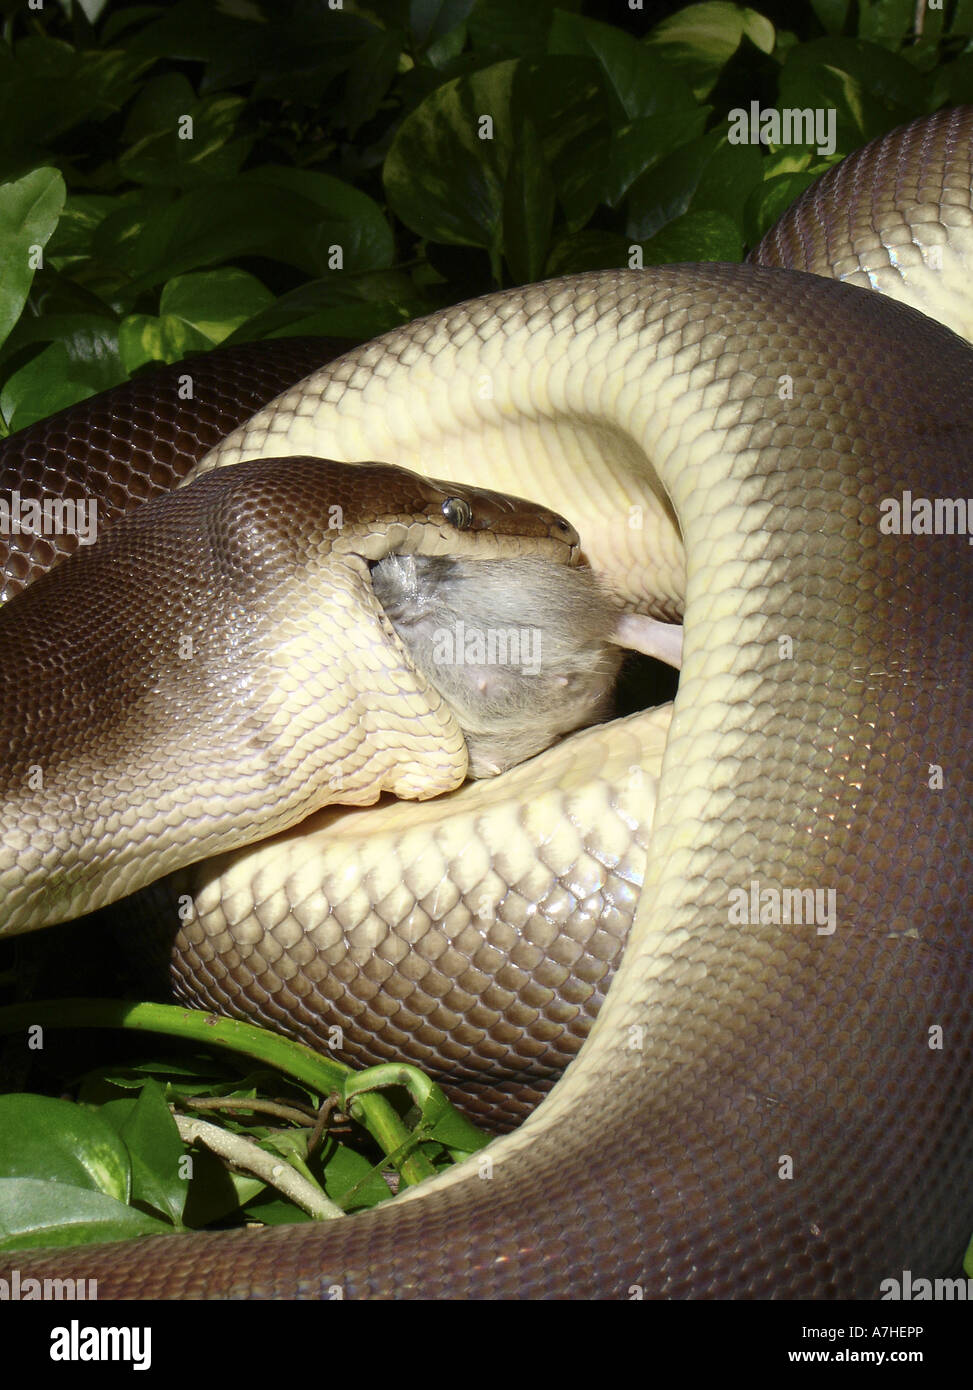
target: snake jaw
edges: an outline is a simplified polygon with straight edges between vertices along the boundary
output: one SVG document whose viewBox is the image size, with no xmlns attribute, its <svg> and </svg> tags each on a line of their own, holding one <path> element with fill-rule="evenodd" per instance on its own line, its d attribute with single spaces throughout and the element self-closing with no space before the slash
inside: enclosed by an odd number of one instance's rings
<svg viewBox="0 0 973 1390">
<path fill-rule="evenodd" d="M 466 559 L 392 554 L 370 570 L 376 598 L 405 647 L 408 657 L 447 701 L 467 738 L 472 778 L 494 776 L 537 754 L 565 735 L 609 716 L 621 654 L 611 642 L 617 619 L 613 606 L 588 569 L 568 568 L 537 555 L 508 559 Z"/>
</svg>

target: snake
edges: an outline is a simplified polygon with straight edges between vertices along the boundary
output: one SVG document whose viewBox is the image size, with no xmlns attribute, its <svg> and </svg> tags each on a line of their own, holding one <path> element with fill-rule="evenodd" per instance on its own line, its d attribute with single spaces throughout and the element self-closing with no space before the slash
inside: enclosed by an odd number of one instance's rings
<svg viewBox="0 0 973 1390">
<path fill-rule="evenodd" d="M 742 265 L 703 264 L 597 271 L 495 292 L 405 325 L 322 366 L 237 423 L 187 470 L 184 493 L 274 459 L 367 460 L 467 487 L 526 497 L 577 527 L 586 559 L 621 611 L 683 624 L 683 662 L 674 703 L 583 730 L 519 766 L 429 800 L 326 808 L 270 837 L 177 870 L 197 909 L 183 949 L 198 997 L 311 1019 L 338 936 L 354 954 L 362 922 L 384 980 L 395 968 L 432 998 L 424 1046 L 454 1059 L 475 1034 L 498 1057 L 508 1047 L 546 1065 L 594 997 L 599 1005 L 562 1076 L 522 1125 L 467 1162 L 378 1208 L 340 1222 L 149 1240 L 13 1258 L 23 1272 L 98 1278 L 99 1297 L 876 1298 L 888 1277 L 957 1272 L 973 1223 L 973 1003 L 970 998 L 971 549 L 963 527 L 973 442 L 968 284 L 973 245 L 973 108 L 928 116 L 865 145 L 814 184 Z M 19 467 L 36 478 L 66 436 L 64 421 L 21 448 Z M 77 714 L 58 722 L 87 758 L 108 759 Z M 58 708 L 32 705 L 28 688 L 21 709 L 39 736 Z M 623 942 L 605 985 L 605 939 L 620 919 Z M 349 882 L 348 901 L 328 917 L 326 884 Z M 16 830 L 29 826 L 26 800 L 13 802 Z M 114 447 L 105 430 L 88 436 L 102 453 Z M 560 929 L 583 929 L 572 953 Z M 93 629 L 97 608 L 73 616 Z"/>
</svg>

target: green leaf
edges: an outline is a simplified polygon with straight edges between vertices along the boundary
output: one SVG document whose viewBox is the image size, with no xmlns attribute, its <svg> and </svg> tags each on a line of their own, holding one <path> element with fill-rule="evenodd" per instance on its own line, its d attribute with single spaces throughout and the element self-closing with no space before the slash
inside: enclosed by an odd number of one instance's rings
<svg viewBox="0 0 973 1390">
<path fill-rule="evenodd" d="M 0 392 L 0 412 L 11 430 L 21 429 L 53 413 L 123 381 L 127 375 L 121 363 L 116 327 L 113 321 L 95 321 L 65 338 L 56 341 L 8 378 Z"/>
<path fill-rule="evenodd" d="M 42 249 L 51 237 L 65 203 L 66 193 L 63 178 L 55 169 L 41 168 L 33 171 L 17 181 L 0 186 L 0 313 L 0 344 L 7 337 L 23 310 L 35 273 L 38 248 Z"/>
<path fill-rule="evenodd" d="M 69 194 L 49 243 L 47 261 L 61 268 L 66 261 L 91 256 L 93 234 L 104 219 L 126 205 L 127 200 L 118 197 L 93 194 Z"/>
<path fill-rule="evenodd" d="M 769 152 L 762 157 L 761 162 L 763 181 L 766 182 L 783 174 L 802 173 L 813 169 L 823 173 L 835 160 L 831 157 L 820 157 L 808 148 L 797 146 L 783 146 L 778 150 Z M 735 148 L 749 148 L 743 145 Z"/>
<path fill-rule="evenodd" d="M 124 140 L 130 145 L 157 133 L 169 123 L 174 123 L 178 116 L 190 109 L 197 99 L 196 91 L 185 74 L 176 72 L 164 72 L 150 78 L 143 83 L 136 98 L 128 109 L 123 130 Z"/>
<path fill-rule="evenodd" d="M 412 230 L 431 240 L 486 248 L 496 262 L 500 248 L 506 179 L 517 134 L 512 128 L 512 89 L 517 62 L 507 61 L 441 85 L 401 123 L 384 166 L 384 181 L 391 208 Z"/>
<path fill-rule="evenodd" d="M 114 366 L 117 355 L 118 323 L 105 313 L 85 312 L 48 312 L 46 303 L 44 312 L 39 315 L 28 313 L 22 316 L 0 352 L 0 358 L 12 357 L 28 345 L 61 341 L 66 347 L 70 361 L 94 364 L 111 359 Z M 112 369 L 106 368 L 106 374 L 110 375 Z"/>
<path fill-rule="evenodd" d="M 421 50 L 436 42 L 465 22 L 474 8 L 476 0 L 411 0 L 409 8 L 409 25 L 416 47 Z"/>
<path fill-rule="evenodd" d="M 108 1099 L 118 1099 L 117 1092 L 137 1092 L 143 1087 L 148 1077 L 163 1077 L 172 1091 L 181 1095 L 210 1094 L 218 1088 L 214 1078 L 214 1059 L 210 1056 L 204 1054 L 197 1056 L 183 1056 L 177 1060 L 163 1061 L 156 1059 L 131 1063 L 126 1066 L 112 1065 L 96 1068 L 85 1074 L 81 1082 L 80 1099 L 90 1104 L 102 1104 Z M 235 1073 L 234 1082 L 239 1081 Z"/>
<path fill-rule="evenodd" d="M 464 60 L 462 56 L 467 42 L 467 27 L 464 23 L 435 41 L 426 48 L 421 56 L 423 64 L 452 76 L 458 75 L 458 71 L 488 65 L 485 57 L 481 65 L 478 55 L 468 54 Z"/>
<path fill-rule="evenodd" d="M 630 239 L 619 234 L 593 229 L 584 229 L 562 237 L 552 249 L 544 270 L 544 278 L 595 270 L 621 268 L 627 267 L 631 244 Z"/>
<path fill-rule="evenodd" d="M 859 0 L 859 36 L 880 43 L 897 50 L 906 35 L 912 32 L 916 11 L 915 0 Z M 930 10 L 929 18 L 936 14 L 936 10 Z M 922 8 L 929 9 L 927 0 Z"/>
<path fill-rule="evenodd" d="M 778 104 L 783 108 L 835 108 L 839 150 L 846 154 L 895 125 L 926 109 L 930 79 L 902 57 L 876 45 L 855 39 L 825 38 L 794 46 L 789 52 L 781 72 Z"/>
<path fill-rule="evenodd" d="M 536 126 L 570 232 L 584 227 L 604 196 L 612 130 L 608 115 L 608 100 L 593 59 L 556 55 L 523 63 L 518 71 L 517 92 L 522 108 Z"/>
<path fill-rule="evenodd" d="M 198 0 L 180 0 L 125 43 L 128 50 L 155 60 L 183 59 L 205 64 L 200 90 L 209 93 L 247 85 L 251 98 L 272 97 L 318 110 L 328 84 L 351 66 L 362 43 L 375 31 L 374 25 L 359 15 L 324 4 L 246 8 L 230 15 L 227 5 L 201 5 Z"/>
<path fill-rule="evenodd" d="M 210 342 L 203 333 L 182 319 L 166 316 L 159 317 L 138 314 L 126 316 L 119 327 L 119 350 L 126 372 L 130 374 L 145 363 L 154 361 L 173 364 L 194 351 L 205 350 Z"/>
<path fill-rule="evenodd" d="M 556 7 L 556 0 L 532 0 L 529 4 L 522 0 L 485 0 L 476 6 L 470 17 L 468 29 L 474 48 L 491 54 L 497 59 L 508 57 L 512 54 L 524 56 L 542 54 L 546 49 L 549 33 Z"/>
<path fill-rule="evenodd" d="M 325 1163 L 325 1188 L 327 1195 L 349 1212 L 369 1208 L 389 1199 L 392 1195 L 388 1186 L 381 1175 L 365 1157 L 344 1145 L 335 1145 L 334 1150 Z"/>
<path fill-rule="evenodd" d="M 844 30 L 847 20 L 852 0 L 811 0 L 812 8 L 823 28 L 830 34 L 841 34 Z"/>
<path fill-rule="evenodd" d="M 272 305 L 275 297 L 254 277 L 234 267 L 176 277 L 167 283 L 160 296 L 160 314 L 156 317 L 140 314 L 127 316 L 121 323 L 118 334 L 121 359 L 128 374 L 147 361 L 176 362 L 193 350 L 203 350 L 222 342 L 244 323 Z"/>
<path fill-rule="evenodd" d="M 776 40 L 776 34 L 773 24 L 761 12 L 745 5 L 742 10 L 745 37 L 761 52 L 770 56 L 774 51 Z"/>
<path fill-rule="evenodd" d="M 588 175 L 580 216 L 568 216 L 573 228 L 587 220 L 598 201 L 615 207 L 633 183 L 669 151 L 701 134 L 710 110 L 698 107 L 686 82 L 642 44 L 621 31 L 595 21 L 558 11 L 551 29 L 550 46 L 553 53 L 582 64 L 582 71 L 600 79 L 606 93 L 606 104 L 614 113 L 612 133 L 605 149 L 600 129 L 593 133 L 590 118 L 582 127 L 582 136 L 587 135 L 587 148 L 581 153 L 582 167 Z M 551 145 L 550 156 L 556 157 L 556 142 L 564 140 L 564 129 L 556 135 L 546 123 L 542 128 Z M 535 89 L 538 78 L 536 70 L 528 84 Z"/>
<path fill-rule="evenodd" d="M 327 174 L 275 164 L 259 166 L 246 176 L 267 195 L 267 190 L 280 190 L 307 200 L 313 205 L 313 225 L 300 229 L 300 238 L 294 237 L 305 249 L 304 254 L 309 273 L 316 274 L 328 270 L 332 244 L 342 248 L 344 270 L 356 272 L 382 270 L 393 264 L 395 255 L 393 234 L 380 207 L 370 196 L 346 182 Z"/>
<path fill-rule="evenodd" d="M 349 69 L 346 77 L 342 110 L 343 121 L 350 135 L 354 136 L 362 124 L 373 117 L 384 99 L 396 75 L 400 56 L 404 47 L 404 37 L 398 30 L 377 31 L 359 49 L 354 63 Z"/>
<path fill-rule="evenodd" d="M 606 190 L 606 200 L 610 206 L 616 206 L 636 181 L 672 151 L 684 146 L 702 134 L 711 108 L 702 106 L 689 112 L 655 115 L 637 120 L 621 128 L 613 137 L 610 148 Z"/>
<path fill-rule="evenodd" d="M 746 242 L 753 247 L 783 214 L 820 175 L 822 166 L 815 165 L 802 171 L 788 173 L 769 179 L 755 189 L 748 200 L 744 215 L 744 229 Z"/>
<path fill-rule="evenodd" d="M 193 1176 L 189 1188 L 183 1219 L 184 1224 L 194 1230 L 225 1219 L 256 1196 L 267 1191 L 266 1183 L 250 1174 L 230 1173 L 221 1160 L 204 1148 L 199 1148 L 193 1155 Z"/>
<path fill-rule="evenodd" d="M 959 58 L 953 63 L 939 67 L 933 74 L 930 95 L 930 105 L 936 109 L 945 104 L 961 104 L 969 100 L 973 94 L 973 52 Z"/>
<path fill-rule="evenodd" d="M 196 0 L 183 0 L 163 10 L 157 10 L 158 18 L 127 39 L 126 47 L 151 59 L 192 60 L 208 64 L 207 80 L 211 80 L 212 68 L 239 68 L 242 81 L 252 80 L 255 71 L 244 65 L 248 57 L 254 64 L 261 49 L 270 57 L 275 39 L 274 28 L 260 12 L 250 18 L 231 16 L 222 7 L 201 5 Z"/>
<path fill-rule="evenodd" d="M 114 114 L 134 94 L 134 80 L 148 63 L 146 59 L 130 51 L 86 49 L 80 52 L 64 42 L 44 36 L 30 36 L 19 41 L 15 47 L 0 46 L 0 167 L 12 168 L 45 153 L 58 137 L 89 119 L 102 120 Z"/>
<path fill-rule="evenodd" d="M 275 298 L 258 279 L 243 271 L 232 267 L 174 278 L 163 288 L 160 299 L 160 313 L 178 317 L 194 325 L 214 344 L 220 342 L 235 328 L 271 304 Z"/>
<path fill-rule="evenodd" d="M 678 110 L 690 111 L 695 103 L 689 84 L 671 66 L 641 43 L 620 30 L 593 20 L 557 11 L 551 29 L 549 48 L 552 53 L 594 57 L 618 106 L 620 120 L 634 120 L 659 113 L 669 115 Z"/>
<path fill-rule="evenodd" d="M 156 1081 L 148 1080 L 136 1100 L 124 1099 L 105 1104 L 99 1113 L 117 1129 L 129 1152 L 132 1168 L 131 1201 L 145 1204 L 167 1217 L 175 1225 L 181 1225 L 188 1189 L 188 1180 L 180 1173 L 185 1157 L 185 1147 L 166 1101 L 163 1087 Z"/>
<path fill-rule="evenodd" d="M 545 163 L 540 140 L 533 122 L 527 119 L 520 125 L 520 134 L 509 169 L 504 191 L 503 222 L 503 251 L 515 283 L 529 283 L 540 278 L 549 244 L 553 220 L 555 197 L 553 183 Z"/>
<path fill-rule="evenodd" d="M 766 162 L 756 146 L 730 144 L 725 130 L 717 129 L 677 149 L 637 182 L 629 194 L 627 231 L 632 239 L 643 241 L 653 237 L 661 228 L 692 208 L 724 211 L 742 226 L 744 208 L 751 191 L 760 184 Z"/>
<path fill-rule="evenodd" d="M 734 220 L 725 213 L 709 210 L 689 212 L 669 223 L 655 237 L 643 244 L 643 264 L 714 262 L 740 262 L 743 252 L 743 238 L 740 229 Z"/>
<path fill-rule="evenodd" d="M 242 255 L 263 254 L 316 276 L 329 271 L 333 245 L 341 248 L 344 271 L 380 268 L 391 263 L 392 237 L 379 208 L 367 195 L 330 176 L 269 165 L 161 203 L 150 189 L 140 201 L 107 218 L 96 231 L 92 245 L 99 264 L 114 266 L 132 279 L 127 288 L 130 295 L 149 289 L 175 276 L 213 264 L 230 262 Z"/>
<path fill-rule="evenodd" d="M 648 36 L 647 44 L 654 49 L 689 82 L 696 98 L 701 101 L 713 88 L 722 70 L 736 52 L 745 35 L 765 55 L 773 52 L 776 37 L 773 24 L 757 11 L 720 0 L 708 0 L 704 3 L 690 5 L 658 24 Z"/>
<path fill-rule="evenodd" d="M 949 24 L 948 32 L 956 38 L 965 39 L 973 32 L 973 0 L 958 0 L 954 7 L 950 7 Z"/>
<path fill-rule="evenodd" d="M 233 139 L 238 119 L 246 105 L 244 98 L 222 94 L 205 98 L 161 114 L 155 128 L 138 139 L 118 160 L 119 172 L 127 178 L 140 183 L 185 188 L 201 185 L 236 174 L 253 145 L 253 138 Z"/>
<path fill-rule="evenodd" d="M 383 294 L 382 287 L 388 285 L 389 276 L 334 277 L 324 280 L 312 281 L 279 298 L 266 309 L 242 325 L 231 341 L 248 341 L 261 338 L 283 336 L 333 336 L 365 341 L 397 326 L 429 308 L 410 296 L 410 290 L 398 291 L 399 280 Z"/>
<path fill-rule="evenodd" d="M 438 1087 L 434 1087 L 421 1109 L 421 1130 L 426 1140 L 434 1141 L 454 1151 L 469 1154 L 480 1151 L 490 1142 L 489 1137 L 479 1130 L 452 1106 Z"/>
<path fill-rule="evenodd" d="M 60 273 L 62 292 L 70 280 L 80 292 L 100 300 L 102 309 L 109 309 L 119 316 L 131 307 L 138 291 L 132 288 L 131 272 L 126 263 L 134 248 L 122 246 L 117 232 L 133 241 L 143 226 L 153 225 L 173 201 L 170 192 L 156 188 L 140 188 L 109 199 L 86 194 L 75 217 L 67 211 L 74 199 L 70 200 L 49 245 L 50 265 L 42 283 L 45 293 L 49 288 L 52 269 Z M 61 222 L 65 222 L 64 240 L 61 235 Z"/>
<path fill-rule="evenodd" d="M 88 312 L 23 315 L 0 353 L 0 360 L 25 362 L 15 377 L 11 376 L 0 395 L 11 412 L 16 413 L 23 396 L 38 387 L 43 391 L 52 383 L 60 394 L 68 383 L 73 382 L 72 393 L 80 388 L 81 394 L 76 399 L 116 384 L 125 377 L 118 350 L 118 322 L 104 313 Z M 58 351 L 45 357 L 43 353 L 25 358 L 24 349 L 46 342 L 56 346 Z"/>
<path fill-rule="evenodd" d="M 246 1215 L 249 1220 L 257 1221 L 266 1226 L 294 1225 L 308 1222 L 314 1219 L 307 1213 L 302 1211 L 286 1199 L 280 1196 L 272 1189 L 264 1185 L 262 1193 L 252 1198 L 241 1196 L 240 1206 L 245 1205 Z"/>
<path fill-rule="evenodd" d="M 101 1192 L 60 1182 L 21 1178 L 0 1179 L 0 1249 L 7 1250 L 55 1246 L 75 1246 L 172 1232 L 172 1226 L 148 1216 Z"/>
<path fill-rule="evenodd" d="M 98 1113 L 64 1100 L 34 1095 L 14 1093 L 0 1096 L 0 1172 L 6 1180 L 30 1176 L 52 1184 L 91 1189 L 124 1203 L 129 1195 L 131 1167 L 126 1148 L 113 1129 Z"/>
</svg>

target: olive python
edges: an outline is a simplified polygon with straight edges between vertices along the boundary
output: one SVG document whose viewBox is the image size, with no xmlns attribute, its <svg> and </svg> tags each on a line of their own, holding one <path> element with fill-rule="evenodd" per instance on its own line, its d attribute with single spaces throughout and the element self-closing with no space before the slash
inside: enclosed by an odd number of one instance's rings
<svg viewBox="0 0 973 1390">
<path fill-rule="evenodd" d="M 971 546 L 959 525 L 927 526 L 919 517 L 956 518 L 969 488 L 972 415 L 964 290 L 969 275 L 973 114 L 964 108 L 918 122 L 864 148 L 814 186 L 744 266 L 705 265 L 597 272 L 493 294 L 402 327 L 312 374 L 231 433 L 190 473 L 290 456 L 379 461 L 469 487 L 526 495 L 577 525 L 589 563 L 626 610 L 684 622 L 684 662 L 674 707 L 585 731 L 519 768 L 420 806 L 402 805 L 387 895 L 404 864 L 409 932 L 426 916 L 442 954 L 475 923 L 485 947 L 525 917 L 528 946 L 511 945 L 511 959 L 552 993 L 530 930 L 570 918 L 633 910 L 625 952 L 585 1045 L 540 1108 L 481 1157 L 390 1205 L 335 1225 L 196 1236 L 16 1260 L 20 1269 L 98 1278 L 100 1297 L 872 1297 L 904 1268 L 926 1275 L 956 1270 L 973 1225 L 973 1008 L 969 995 Z M 328 927 L 313 919 L 315 870 L 291 830 L 252 851 L 229 851 L 194 888 L 201 934 L 188 946 L 219 985 L 228 970 L 205 965 L 204 922 L 219 945 L 236 917 L 263 970 L 300 1004 L 306 943 Z M 344 832 L 325 810 L 321 853 Z M 428 910 L 445 883 L 446 911 Z M 949 328 L 920 312 L 935 305 Z M 550 914 L 529 910 L 546 893 Z"/>
</svg>

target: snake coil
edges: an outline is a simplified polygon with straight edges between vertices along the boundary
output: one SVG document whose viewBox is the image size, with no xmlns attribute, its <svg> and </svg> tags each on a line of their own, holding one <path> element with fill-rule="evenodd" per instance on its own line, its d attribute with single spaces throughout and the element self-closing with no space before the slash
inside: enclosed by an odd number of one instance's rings
<svg viewBox="0 0 973 1390">
<path fill-rule="evenodd" d="M 634 917 L 624 957 L 584 1049 L 523 1127 L 495 1144 L 490 1180 L 468 1165 L 393 1204 L 335 1226 L 217 1234 L 58 1255 L 56 1272 L 98 1278 L 100 1296 L 324 1296 L 337 1284 L 347 1296 L 876 1296 L 884 1278 L 954 1270 L 973 1225 L 973 1005 L 970 1000 L 970 652 L 973 551 L 961 535 L 924 533 L 902 522 L 913 498 L 946 504 L 967 497 L 973 449 L 972 349 L 947 328 L 885 296 L 936 305 L 951 274 L 969 265 L 973 112 L 946 111 L 865 147 L 814 188 L 753 259 L 798 265 L 684 266 L 593 273 L 487 296 L 406 326 L 310 375 L 232 432 L 195 470 L 305 453 L 351 462 L 367 458 L 535 498 L 578 525 L 591 566 L 626 609 L 685 622 L 685 661 L 670 724 L 651 714 L 583 733 L 524 767 L 424 806 L 335 813 L 253 850 L 226 852 L 191 880 L 199 926 L 185 947 L 200 997 L 292 1011 L 309 1028 L 328 987 L 302 942 L 326 957 L 342 937 L 355 964 L 359 933 L 380 945 L 356 973 L 371 988 L 407 939 L 416 992 L 431 1000 L 419 1046 L 456 1055 L 477 1031 L 488 1052 L 524 1036 L 564 980 L 548 948 L 566 920 L 590 927 L 582 955 L 618 917 Z M 506 946 L 510 971 L 491 975 L 488 956 Z"/>
</svg>

